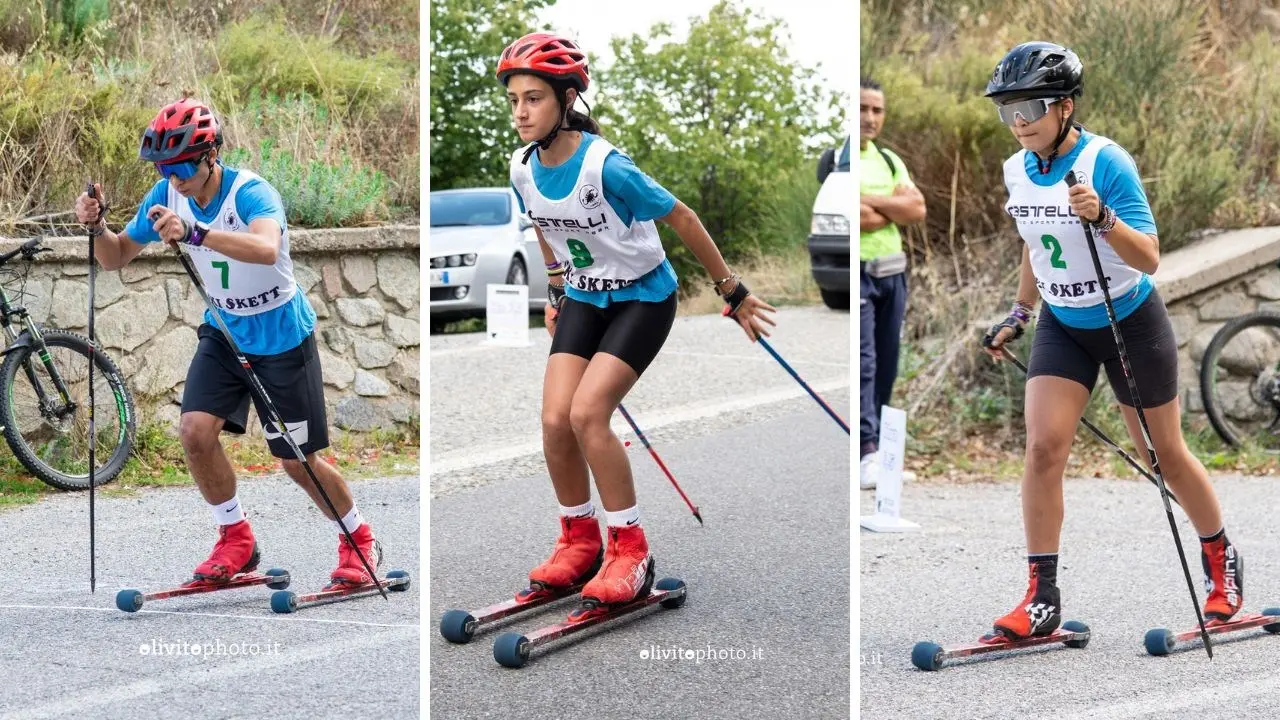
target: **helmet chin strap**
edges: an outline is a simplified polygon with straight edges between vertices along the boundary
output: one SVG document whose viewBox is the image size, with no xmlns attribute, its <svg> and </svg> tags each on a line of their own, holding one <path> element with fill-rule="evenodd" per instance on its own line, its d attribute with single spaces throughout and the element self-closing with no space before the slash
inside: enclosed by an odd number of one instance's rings
<svg viewBox="0 0 1280 720">
<path fill-rule="evenodd" d="M 1074 125 L 1072 120 L 1074 116 L 1074 106 L 1072 113 L 1063 121 L 1059 132 L 1055 140 L 1052 151 L 1047 161 L 1042 163 L 1038 154 L 1035 155 L 1037 163 L 1037 168 L 1041 175 L 1047 175 L 1051 170 L 1053 161 L 1058 157 L 1062 143 L 1064 142 Z"/>
<path fill-rule="evenodd" d="M 523 157 L 522 164 L 527 164 L 534 151 L 539 148 L 545 150 L 549 149 L 561 130 L 568 128 L 565 124 L 569 108 L 566 105 L 567 90 L 565 93 L 556 93 L 557 101 L 560 107 L 560 117 L 556 127 L 552 129 L 549 133 L 527 149 Z"/>
</svg>

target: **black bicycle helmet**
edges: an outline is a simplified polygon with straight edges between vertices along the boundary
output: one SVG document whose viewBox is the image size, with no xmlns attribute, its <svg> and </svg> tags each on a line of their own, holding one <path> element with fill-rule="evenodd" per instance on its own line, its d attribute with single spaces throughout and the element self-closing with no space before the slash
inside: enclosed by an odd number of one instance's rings
<svg viewBox="0 0 1280 720">
<path fill-rule="evenodd" d="M 1083 94 L 1083 63 L 1073 51 L 1059 44 L 1040 41 L 1033 41 L 1018 45 L 1007 53 L 997 66 L 987 86 L 985 96 L 996 101 L 1031 98 L 1076 98 Z M 1037 167 L 1041 174 L 1049 173 L 1064 141 L 1074 126 L 1075 106 L 1071 115 L 1063 122 L 1048 160 L 1043 162 L 1036 154 Z"/>
<path fill-rule="evenodd" d="M 987 86 L 985 96 L 990 98 L 1011 96 L 1034 97 L 1079 97 L 1083 90 L 1083 65 L 1078 56 L 1068 48 L 1054 43 L 1035 41 L 1021 44 L 1009 51 L 996 67 Z"/>
</svg>

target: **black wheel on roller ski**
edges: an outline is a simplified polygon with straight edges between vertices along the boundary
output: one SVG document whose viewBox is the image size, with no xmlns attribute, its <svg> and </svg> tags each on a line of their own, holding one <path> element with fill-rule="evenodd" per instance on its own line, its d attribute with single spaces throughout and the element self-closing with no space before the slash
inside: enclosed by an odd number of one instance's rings
<svg viewBox="0 0 1280 720">
<path fill-rule="evenodd" d="M 495 641 L 493 648 L 493 654 L 496 661 L 503 666 L 510 668 L 519 668 L 524 666 L 528 659 L 529 654 L 528 647 L 528 641 L 524 636 L 514 632 L 506 632 L 499 636 Z"/>
<path fill-rule="evenodd" d="M 20 336 L 0 367 L 0 386 L 4 393 L 0 403 L 0 420 L 6 441 L 21 464 L 42 481 L 54 487 L 70 491 L 88 489 L 88 366 L 89 346 L 87 337 L 61 329 L 40 329 L 49 364 L 27 332 Z M 136 416 L 134 401 L 116 364 L 99 348 L 95 348 L 95 433 L 97 440 L 95 483 L 98 487 L 112 481 L 122 471 L 133 449 Z M 60 382 L 67 388 L 72 404 L 66 404 L 56 386 Z M 55 382 L 50 364 L 58 377 Z"/>
<path fill-rule="evenodd" d="M 1089 633 L 1090 631 L 1087 625 L 1082 622 L 1074 620 L 1069 620 L 1060 627 L 1062 631 L 1074 633 Z M 1070 648 L 1084 649 L 1089 643 L 1091 637 L 1086 637 L 1082 639 L 1076 639 L 1064 641 L 1064 645 Z"/>
</svg>

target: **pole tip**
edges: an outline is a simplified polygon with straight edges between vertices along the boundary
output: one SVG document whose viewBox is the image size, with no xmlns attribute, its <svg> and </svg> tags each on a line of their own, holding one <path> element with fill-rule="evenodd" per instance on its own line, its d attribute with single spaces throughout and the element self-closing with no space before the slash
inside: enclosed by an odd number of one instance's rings
<svg viewBox="0 0 1280 720">
<path fill-rule="evenodd" d="M 705 527 L 705 524 L 700 514 L 699 510 L 695 508 L 693 512 L 694 516 L 700 524 Z"/>
</svg>

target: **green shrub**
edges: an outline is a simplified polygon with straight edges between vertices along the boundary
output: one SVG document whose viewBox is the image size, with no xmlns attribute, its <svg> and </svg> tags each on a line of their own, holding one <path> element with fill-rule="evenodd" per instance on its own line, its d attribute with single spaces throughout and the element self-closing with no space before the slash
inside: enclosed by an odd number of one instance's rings
<svg viewBox="0 0 1280 720">
<path fill-rule="evenodd" d="M 270 141 L 263 141 L 254 156 L 242 148 L 230 149 L 226 155 L 227 165 L 248 167 L 267 180 L 280 193 L 290 223 L 310 227 L 338 226 L 364 223 L 376 218 L 385 202 L 386 180 L 382 173 L 361 167 L 345 154 L 340 154 L 335 165 L 315 158 L 309 161 L 300 160 L 295 154 L 275 148 Z M 323 155 L 323 148 L 316 148 L 316 155 Z"/>
</svg>

